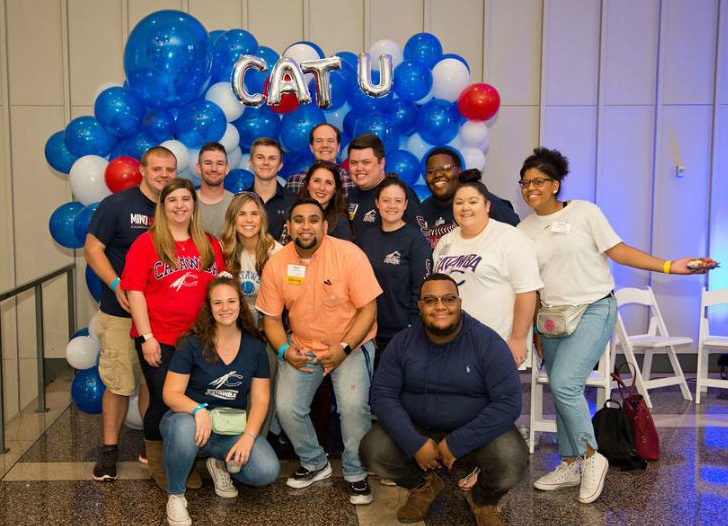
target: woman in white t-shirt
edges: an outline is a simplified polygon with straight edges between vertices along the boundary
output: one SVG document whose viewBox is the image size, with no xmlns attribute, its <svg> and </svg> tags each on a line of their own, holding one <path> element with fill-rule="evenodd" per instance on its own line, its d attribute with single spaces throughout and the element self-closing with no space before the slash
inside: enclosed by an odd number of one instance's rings
<svg viewBox="0 0 728 526">
<path fill-rule="evenodd" d="M 608 459 L 598 453 L 590 413 L 584 393 L 586 379 L 599 359 L 613 331 L 617 313 L 617 304 L 613 294 L 614 283 L 608 264 L 608 257 L 621 264 L 641 269 L 679 274 L 702 272 L 688 269 L 689 258 L 667 261 L 649 255 L 625 244 L 614 231 L 600 209 L 594 204 L 584 201 L 560 201 L 558 197 L 563 179 L 568 174 L 568 161 L 559 151 L 538 148 L 525 161 L 519 174 L 523 200 L 536 212 L 520 222 L 518 229 L 534 241 L 543 288 L 539 291 L 541 306 L 569 306 L 588 305 L 574 331 L 566 337 L 542 337 L 542 353 L 557 411 L 557 438 L 562 462 L 557 468 L 534 482 L 534 487 L 541 490 L 555 490 L 563 487 L 580 485 L 579 502 L 592 503 L 601 493 L 608 468 Z"/>
</svg>

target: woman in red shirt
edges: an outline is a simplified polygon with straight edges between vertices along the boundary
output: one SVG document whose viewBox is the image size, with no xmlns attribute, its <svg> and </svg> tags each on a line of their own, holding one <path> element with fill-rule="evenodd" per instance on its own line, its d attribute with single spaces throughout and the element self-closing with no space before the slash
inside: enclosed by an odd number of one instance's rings
<svg viewBox="0 0 728 526">
<path fill-rule="evenodd" d="M 133 322 L 132 335 L 150 394 L 150 402 L 144 418 L 144 433 L 150 474 L 162 489 L 166 491 L 162 458 L 162 437 L 159 430 L 159 422 L 168 409 L 163 400 L 162 391 L 167 371 L 177 340 L 193 323 L 205 298 L 206 285 L 221 271 L 226 270 L 220 245 L 215 238 L 204 233 L 197 211 L 197 196 L 190 180 L 178 178 L 169 182 L 162 191 L 156 208 L 154 225 L 134 242 L 127 255 L 121 286 L 127 291 Z"/>
</svg>

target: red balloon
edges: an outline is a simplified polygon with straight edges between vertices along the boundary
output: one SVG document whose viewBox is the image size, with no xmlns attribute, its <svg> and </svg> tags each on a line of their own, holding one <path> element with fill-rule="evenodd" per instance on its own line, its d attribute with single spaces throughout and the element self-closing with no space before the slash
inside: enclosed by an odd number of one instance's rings
<svg viewBox="0 0 728 526">
<path fill-rule="evenodd" d="M 340 168 L 341 169 L 348 171 L 349 169 L 349 159 L 347 158 L 341 163 Z"/>
<path fill-rule="evenodd" d="M 142 176 L 140 169 L 140 162 L 132 157 L 122 156 L 111 161 L 107 166 L 105 172 L 105 182 L 109 189 L 114 193 L 122 191 L 137 185 L 141 182 Z"/>
<path fill-rule="evenodd" d="M 481 83 L 476 83 L 469 86 L 462 91 L 458 98 L 458 110 L 464 117 L 470 120 L 479 121 L 488 120 L 496 114 L 500 105 L 500 98 L 496 89 L 489 84 Z"/>
<path fill-rule="evenodd" d="M 292 112 L 299 107 L 299 103 L 295 93 L 284 93 L 281 97 L 280 105 L 268 105 L 268 107 L 276 113 L 283 114 Z M 270 77 L 264 82 L 263 93 L 267 101 L 270 81 Z M 284 75 L 284 80 L 291 80 L 290 75 Z"/>
</svg>

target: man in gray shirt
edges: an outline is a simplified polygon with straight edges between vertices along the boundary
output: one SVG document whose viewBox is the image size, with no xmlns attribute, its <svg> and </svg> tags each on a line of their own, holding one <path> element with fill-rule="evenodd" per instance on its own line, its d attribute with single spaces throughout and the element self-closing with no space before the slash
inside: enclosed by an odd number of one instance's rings
<svg viewBox="0 0 728 526">
<path fill-rule="evenodd" d="M 226 150 L 222 144 L 215 142 L 211 142 L 204 145 L 200 150 L 196 169 L 202 180 L 201 187 L 197 190 L 198 208 L 203 227 L 206 233 L 219 237 L 225 225 L 225 213 L 234 195 L 224 189 L 223 182 L 230 169 L 228 164 Z"/>
</svg>

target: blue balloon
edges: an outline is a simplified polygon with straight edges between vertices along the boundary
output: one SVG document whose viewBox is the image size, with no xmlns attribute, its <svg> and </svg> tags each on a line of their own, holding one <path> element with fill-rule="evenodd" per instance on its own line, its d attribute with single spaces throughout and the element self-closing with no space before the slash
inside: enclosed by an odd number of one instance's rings
<svg viewBox="0 0 728 526">
<path fill-rule="evenodd" d="M 399 97 L 408 101 L 416 101 L 422 98 L 428 94 L 432 86 L 433 80 L 432 72 L 424 63 L 416 61 L 403 61 L 394 69 L 393 88 L 395 92 Z"/>
<path fill-rule="evenodd" d="M 97 120 L 97 119 L 91 116 L 83 116 L 74 119 L 66 126 L 64 137 L 65 145 L 70 153 L 79 157 L 87 155 L 97 155 L 103 157 L 107 156 L 116 142 L 115 137 L 108 133 Z"/>
<path fill-rule="evenodd" d="M 429 33 L 424 32 L 415 34 L 406 42 L 403 54 L 405 60 L 423 62 L 430 70 L 442 57 L 443 53 L 441 44 L 437 37 Z"/>
<path fill-rule="evenodd" d="M 144 18 L 134 27 L 127 40 L 124 52 L 124 69 L 130 88 L 139 94 L 147 106 L 152 108 L 183 104 L 199 96 L 209 81 L 212 62 L 212 48 L 207 31 L 199 21 L 187 13 L 174 10 L 163 10 L 152 13 Z"/>
<path fill-rule="evenodd" d="M 279 54 L 269 47 L 264 46 L 260 46 L 255 54 L 257 56 L 262 58 L 266 63 L 268 67 L 268 71 L 264 72 L 253 69 L 252 68 L 246 71 L 244 82 L 248 92 L 252 94 L 263 93 L 263 90 L 265 82 L 268 78 L 273 67 L 280 57 Z"/>
<path fill-rule="evenodd" d="M 71 167 L 78 157 L 70 152 L 66 146 L 64 139 L 64 131 L 58 131 L 51 136 L 46 143 L 45 148 L 45 157 L 50 166 L 57 171 L 65 174 L 69 174 Z"/>
<path fill-rule="evenodd" d="M 79 336 L 89 336 L 89 332 L 88 328 L 83 328 L 78 330 L 73 334 L 69 340 L 69 341 Z"/>
<path fill-rule="evenodd" d="M 393 152 L 399 148 L 399 134 L 393 126 L 382 112 L 372 112 L 357 121 L 354 128 L 354 132 L 353 136 L 357 136 L 368 133 L 378 136 L 384 145 L 385 153 Z"/>
<path fill-rule="evenodd" d="M 417 131 L 424 140 L 433 145 L 443 145 L 454 139 L 459 130 L 460 120 L 459 114 L 453 110 L 453 106 L 450 102 L 440 99 L 432 99 L 419 110 L 417 121 Z"/>
<path fill-rule="evenodd" d="M 356 137 L 354 134 L 354 128 L 357 122 L 368 114 L 368 112 L 363 110 L 359 110 L 351 109 L 345 116 L 343 124 L 344 128 L 344 132 L 351 137 Z"/>
<path fill-rule="evenodd" d="M 427 185 L 419 184 L 411 186 L 417 196 L 420 200 L 420 202 L 424 201 L 432 195 Z"/>
<path fill-rule="evenodd" d="M 258 50 L 258 43 L 254 36 L 247 31 L 240 29 L 234 29 L 223 33 L 214 43 L 212 49 L 213 62 L 212 65 L 212 83 L 223 81 L 230 82 L 232 77 L 232 72 L 235 62 L 239 59 L 240 55 L 255 55 Z"/>
<path fill-rule="evenodd" d="M 296 153 L 288 153 L 284 162 L 284 167 L 288 167 L 285 177 L 286 179 L 292 175 L 304 172 L 306 172 L 315 160 L 315 158 L 309 150 L 308 152 Z"/>
<path fill-rule="evenodd" d="M 451 53 L 446 53 L 448 54 L 443 54 L 440 60 L 443 60 L 448 58 L 452 58 L 458 60 L 464 64 L 468 70 L 468 72 L 470 72 L 470 68 L 468 62 L 461 56 L 457 54 Z"/>
<path fill-rule="evenodd" d="M 176 124 L 174 116 L 168 111 L 163 109 L 154 109 L 144 116 L 142 123 L 141 131 L 152 140 L 161 143 L 169 139 L 173 139 L 176 131 Z"/>
<path fill-rule="evenodd" d="M 250 148 L 253 141 L 260 137 L 268 137 L 273 139 L 277 139 L 280 132 L 281 122 L 279 115 L 265 105 L 258 108 L 246 108 L 241 117 L 232 123 L 238 130 L 240 137 L 240 144 L 241 148 Z"/>
<path fill-rule="evenodd" d="M 343 60 L 341 61 L 348 64 L 356 71 L 358 67 L 358 56 L 351 52 L 346 51 L 342 51 L 335 54 Z"/>
<path fill-rule="evenodd" d="M 397 150 L 386 155 L 385 164 L 385 169 L 387 173 L 397 173 L 400 179 L 404 181 L 409 186 L 415 185 L 420 175 L 420 163 L 415 155 L 405 150 Z"/>
<path fill-rule="evenodd" d="M 369 111 L 385 111 L 393 99 L 393 91 L 391 90 L 385 95 L 381 97 L 371 97 L 361 90 L 357 81 L 349 85 L 348 94 L 348 103 L 355 109 Z M 379 83 L 380 77 L 379 71 L 371 70 L 372 82 L 375 85 Z"/>
<path fill-rule="evenodd" d="M 415 130 L 417 119 L 418 106 L 415 103 L 399 98 L 393 100 L 391 104 L 384 113 L 400 134 L 407 135 L 411 135 Z"/>
<path fill-rule="evenodd" d="M 89 265 L 86 265 L 85 274 L 85 279 L 87 287 L 92 296 L 96 302 L 100 302 L 101 296 L 102 281 L 94 272 Z"/>
<path fill-rule="evenodd" d="M 74 228 L 74 234 L 79 242 L 83 245 L 85 242 L 88 227 L 94 214 L 100 203 L 96 202 L 83 207 L 75 216 L 73 230 Z"/>
<path fill-rule="evenodd" d="M 254 174 L 248 170 L 242 169 L 232 169 L 224 179 L 224 189 L 233 193 L 237 193 L 248 190 L 253 185 L 254 179 Z"/>
<path fill-rule="evenodd" d="M 327 111 L 333 111 L 343 106 L 347 101 L 349 87 L 352 83 L 356 83 L 356 74 L 346 66 L 344 68 L 331 71 L 329 75 L 330 87 L 330 94 L 331 104 Z M 312 80 L 309 85 L 309 91 L 312 96 L 312 100 L 311 104 L 317 106 L 318 104 L 318 92 L 316 88 L 315 80 Z"/>
<path fill-rule="evenodd" d="M 319 124 L 326 123 L 323 112 L 315 106 L 309 105 L 302 106 L 290 113 L 285 115 L 282 120 L 281 137 L 281 141 L 283 145 L 287 150 L 295 152 L 304 152 L 309 151 L 310 147 L 309 142 L 309 135 L 312 128 Z"/>
<path fill-rule="evenodd" d="M 209 32 L 209 39 L 212 45 L 220 36 L 222 36 L 225 32 L 225 30 L 214 30 Z"/>
<path fill-rule="evenodd" d="M 58 207 L 53 213 L 50 218 L 49 225 L 50 234 L 57 243 L 66 248 L 73 249 L 77 249 L 83 247 L 83 242 L 79 241 L 74 231 L 74 222 L 77 215 L 85 206 L 79 202 L 69 202 Z"/>
<path fill-rule="evenodd" d="M 143 132 L 140 132 L 133 136 L 122 140 L 114 147 L 110 153 L 110 159 L 114 159 L 123 156 L 128 156 L 140 160 L 145 151 L 154 146 L 158 145 L 158 143 L 149 137 Z"/>
<path fill-rule="evenodd" d="M 99 123 L 111 134 L 118 137 L 126 137 L 139 130 L 145 113 L 145 108 L 142 99 L 133 91 L 119 87 L 110 87 L 101 92 L 94 103 L 94 113 Z"/>
<path fill-rule="evenodd" d="M 92 368 L 80 371 L 76 375 L 73 380 L 71 388 L 71 397 L 76 404 L 79 410 L 91 414 L 97 414 L 101 413 L 102 401 L 103 394 L 106 388 L 99 375 L 97 365 Z"/>
<path fill-rule="evenodd" d="M 220 140 L 226 131 L 227 121 L 224 112 L 214 103 L 204 99 L 199 99 L 189 103 L 181 108 L 177 120 L 177 138 L 189 148 L 199 148 L 208 142 Z"/>
</svg>

